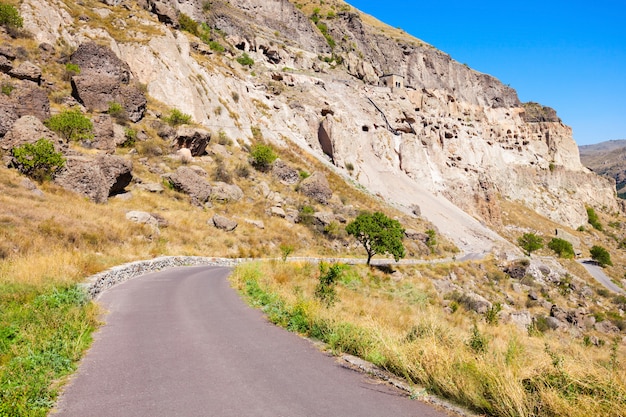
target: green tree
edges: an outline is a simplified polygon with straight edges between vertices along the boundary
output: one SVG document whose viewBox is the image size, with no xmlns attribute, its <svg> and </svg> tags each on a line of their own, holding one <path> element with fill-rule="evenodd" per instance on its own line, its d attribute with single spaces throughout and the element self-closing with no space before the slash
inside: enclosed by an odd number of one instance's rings
<svg viewBox="0 0 626 417">
<path fill-rule="evenodd" d="M 347 225 L 346 230 L 347 233 L 354 236 L 364 247 L 367 253 L 367 265 L 370 265 L 371 259 L 375 254 L 391 254 L 396 262 L 405 256 L 405 250 L 402 241 L 405 231 L 397 220 L 391 219 L 381 212 L 372 213 L 362 213 L 358 215 L 356 219 Z"/>
<path fill-rule="evenodd" d="M 543 242 L 542 238 L 538 236 L 533 233 L 525 233 L 520 237 L 518 239 L 518 243 L 521 248 L 525 250 L 528 256 L 530 256 L 532 252 L 543 248 Z"/>
<path fill-rule="evenodd" d="M 77 108 L 76 110 L 66 110 L 49 118 L 45 123 L 46 126 L 60 135 L 67 141 L 75 141 L 89 139 L 93 138 L 93 124 L 90 119 L 82 114 Z"/>
<path fill-rule="evenodd" d="M 277 158 L 277 156 L 273 149 L 269 145 L 261 144 L 256 144 L 251 151 L 252 161 L 252 165 L 257 169 L 261 171 L 265 171 L 269 169 L 272 164 Z"/>
<path fill-rule="evenodd" d="M 23 19 L 20 15 L 18 11 L 14 6 L 4 3 L 0 3 L 0 26 L 4 26 L 8 28 L 21 28 L 23 25 Z"/>
<path fill-rule="evenodd" d="M 560 257 L 568 259 L 574 258 L 575 254 L 573 246 L 570 242 L 563 239 L 558 238 L 554 238 L 549 242 L 548 247 L 556 253 Z"/>
<path fill-rule="evenodd" d="M 40 182 L 51 179 L 56 171 L 65 165 L 65 159 L 61 153 L 55 151 L 53 143 L 45 138 L 41 138 L 33 144 L 27 143 L 13 148 L 11 152 L 15 160 L 14 164 L 17 169 L 24 174 Z"/>
<path fill-rule="evenodd" d="M 591 253 L 592 259 L 596 261 L 599 265 L 603 267 L 608 266 L 612 266 L 613 265 L 611 260 L 610 253 L 604 248 L 600 246 L 594 245 L 591 249 Z"/>
<path fill-rule="evenodd" d="M 322 262 L 319 267 L 320 271 L 319 281 L 315 289 L 315 297 L 325 304 L 328 307 L 332 306 L 336 300 L 336 292 L 335 288 L 337 280 L 341 277 L 343 270 L 342 266 L 338 264 L 334 264 L 330 266 Z"/>
</svg>

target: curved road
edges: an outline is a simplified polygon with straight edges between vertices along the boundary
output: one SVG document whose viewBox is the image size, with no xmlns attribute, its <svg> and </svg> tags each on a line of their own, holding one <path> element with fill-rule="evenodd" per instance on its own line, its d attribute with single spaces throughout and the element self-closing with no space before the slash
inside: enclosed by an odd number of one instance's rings
<svg viewBox="0 0 626 417">
<path fill-rule="evenodd" d="M 186 267 L 145 275 L 116 286 L 102 295 L 99 302 L 107 309 L 106 323 L 96 335 L 94 343 L 79 368 L 77 375 L 66 389 L 52 415 L 67 417 L 112 417 L 205 416 L 234 417 L 395 416 L 442 417 L 446 414 L 417 401 L 412 401 L 399 391 L 339 365 L 335 359 L 315 349 L 311 343 L 266 321 L 261 312 L 246 306 L 226 280 L 230 269 L 217 267 Z"/>
<path fill-rule="evenodd" d="M 583 259 L 578 261 L 589 273 L 593 278 L 606 288 L 614 292 L 619 293 L 624 293 L 624 290 L 618 286 L 612 281 L 610 277 L 605 274 L 602 267 L 601 267 L 594 261 L 590 259 Z"/>
</svg>

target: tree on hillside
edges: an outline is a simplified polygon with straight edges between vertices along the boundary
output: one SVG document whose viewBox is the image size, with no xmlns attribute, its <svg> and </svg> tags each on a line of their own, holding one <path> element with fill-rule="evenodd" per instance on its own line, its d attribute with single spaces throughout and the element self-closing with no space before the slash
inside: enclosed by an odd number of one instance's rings
<svg viewBox="0 0 626 417">
<path fill-rule="evenodd" d="M 613 265 L 611 260 L 610 253 L 604 248 L 600 246 L 594 245 L 590 250 L 593 261 L 594 259 L 601 267 L 609 266 Z"/>
<path fill-rule="evenodd" d="M 528 256 L 530 256 L 532 252 L 541 249 L 543 246 L 543 240 L 538 236 L 533 233 L 525 233 L 520 237 L 518 239 L 518 243 L 521 248 L 525 250 Z"/>
<path fill-rule="evenodd" d="M 573 246 L 570 242 L 563 239 L 558 238 L 554 238 L 549 242 L 548 247 L 556 253 L 559 257 L 567 259 L 571 259 L 575 257 L 575 252 Z"/>
<path fill-rule="evenodd" d="M 405 231 L 397 220 L 391 219 L 381 212 L 372 213 L 362 213 L 353 221 L 347 225 L 346 230 L 347 233 L 354 236 L 364 247 L 368 256 L 366 265 L 370 265 L 371 259 L 375 254 L 383 254 L 387 253 L 393 256 L 396 262 L 405 256 L 405 250 L 402 241 Z"/>
</svg>

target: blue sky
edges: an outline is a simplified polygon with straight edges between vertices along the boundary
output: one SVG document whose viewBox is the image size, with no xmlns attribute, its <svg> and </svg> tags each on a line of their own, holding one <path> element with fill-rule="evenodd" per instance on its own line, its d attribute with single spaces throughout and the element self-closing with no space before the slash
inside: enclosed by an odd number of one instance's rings
<svg viewBox="0 0 626 417">
<path fill-rule="evenodd" d="M 589 144 L 615 139 L 626 139 L 626 0 L 566 1 L 545 1 L 526 0 L 522 2 L 506 1 L 457 1 L 347 0 L 349 4 L 392 26 L 397 27 L 449 54 L 456 60 L 484 73 L 490 74 L 516 89 L 522 102 L 533 101 L 555 108 L 564 123 L 572 127 L 574 138 L 579 145 Z"/>
</svg>

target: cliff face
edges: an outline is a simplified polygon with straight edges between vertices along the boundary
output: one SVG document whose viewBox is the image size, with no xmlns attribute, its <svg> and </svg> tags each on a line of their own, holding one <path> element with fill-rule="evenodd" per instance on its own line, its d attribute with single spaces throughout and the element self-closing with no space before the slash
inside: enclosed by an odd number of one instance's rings
<svg viewBox="0 0 626 417">
<path fill-rule="evenodd" d="M 429 204 L 423 195 L 444 196 L 470 214 L 486 223 L 499 224 L 498 196 L 525 202 L 539 213 L 573 228 L 586 223 L 585 205 L 618 210 L 612 184 L 583 168 L 569 127 L 562 124 L 554 112 L 537 104 L 521 105 L 515 91 L 490 76 L 473 71 L 430 46 L 407 36 L 394 36 L 339 1 L 332 18 L 322 19 L 324 33 L 310 21 L 309 16 L 287 0 L 242 0 L 202 2 L 198 0 L 175 1 L 151 0 L 99 3 L 92 0 L 88 9 L 94 14 L 91 23 L 72 15 L 72 10 L 60 0 L 25 0 L 22 6 L 26 27 L 42 42 L 74 47 L 88 38 L 108 44 L 130 67 L 135 78 L 145 85 L 153 98 L 192 115 L 195 121 L 235 139 L 250 140 L 252 127 L 260 129 L 264 137 L 279 144 L 289 140 L 320 157 L 329 158 L 334 165 L 374 192 L 401 204 Z M 155 18 L 168 9 L 175 19 L 180 11 L 215 28 L 211 35 L 225 47 L 223 54 L 212 51 L 197 38 L 174 29 L 176 22 L 164 25 Z M 233 60 L 245 52 L 256 62 L 250 70 Z M 395 74 L 400 88 L 382 86 L 388 74 Z M 109 25 L 93 25 L 98 16 L 106 16 Z M 447 221 L 443 216 L 438 224 L 442 229 Z"/>
</svg>

